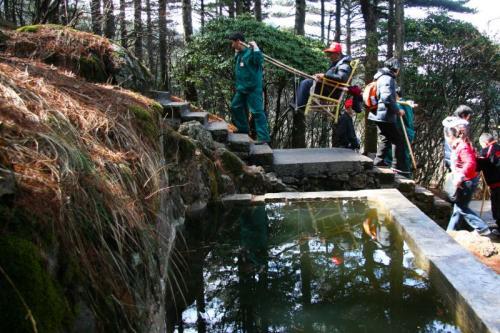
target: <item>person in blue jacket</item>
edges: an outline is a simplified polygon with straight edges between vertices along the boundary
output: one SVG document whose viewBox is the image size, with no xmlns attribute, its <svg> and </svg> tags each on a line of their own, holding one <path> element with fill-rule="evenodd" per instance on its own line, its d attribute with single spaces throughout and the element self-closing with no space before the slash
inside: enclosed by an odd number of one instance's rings
<svg viewBox="0 0 500 333">
<path fill-rule="evenodd" d="M 396 99 L 396 78 L 400 70 L 400 64 L 397 58 L 391 58 L 385 61 L 384 66 L 375 74 L 374 79 L 377 83 L 377 99 L 378 101 L 376 113 L 370 112 L 368 118 L 371 121 L 375 123 L 379 130 L 381 140 L 374 163 L 377 166 L 389 166 L 383 161 L 393 144 L 395 147 L 396 167 L 396 171 L 403 176 L 409 176 L 408 172 L 403 170 L 409 170 L 405 156 L 405 146 L 404 135 L 401 130 L 396 125 L 399 116 L 404 116 L 405 112 L 398 107 Z"/>
<path fill-rule="evenodd" d="M 244 133 L 248 134 L 250 130 L 246 109 L 252 114 L 255 125 L 258 143 L 269 143 L 270 139 L 267 118 L 264 111 L 263 98 L 263 55 L 256 43 L 253 41 L 249 42 L 249 48 L 241 43 L 245 41 L 244 34 L 237 32 L 229 36 L 232 48 L 235 50 L 235 62 L 234 66 L 235 78 L 235 91 L 231 104 L 232 119 L 233 123 L 237 128 L 239 133 Z"/>
</svg>

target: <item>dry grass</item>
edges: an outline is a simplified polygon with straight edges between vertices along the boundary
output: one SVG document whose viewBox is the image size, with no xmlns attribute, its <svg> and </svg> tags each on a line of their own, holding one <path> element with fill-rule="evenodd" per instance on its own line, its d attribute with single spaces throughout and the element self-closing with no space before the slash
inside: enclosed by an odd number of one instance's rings
<svg viewBox="0 0 500 333">
<path fill-rule="evenodd" d="M 140 95 L 111 86 L 94 84 L 77 79 L 72 74 L 39 62 L 0 55 L 0 163 L 8 163 L 15 173 L 20 190 L 14 205 L 27 209 L 46 223 L 52 223 L 58 240 L 69 255 L 75 256 L 90 285 L 96 288 L 93 295 L 110 296 L 115 300 L 115 307 L 133 315 L 137 297 L 145 296 L 149 291 L 137 289 L 140 285 L 147 286 L 141 279 L 148 278 L 155 265 L 151 255 L 159 240 L 155 232 L 156 214 L 159 207 L 158 190 L 163 173 L 158 139 L 144 135 L 130 106 L 142 108 L 151 114 L 153 119 L 158 119 L 150 106 L 152 101 Z M 140 265 L 132 264 L 132 257 L 140 254 Z"/>
</svg>

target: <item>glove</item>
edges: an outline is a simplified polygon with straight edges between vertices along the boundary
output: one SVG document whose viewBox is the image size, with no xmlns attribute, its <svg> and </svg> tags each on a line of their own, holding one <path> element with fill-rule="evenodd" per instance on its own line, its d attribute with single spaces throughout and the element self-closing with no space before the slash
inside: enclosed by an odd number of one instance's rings
<svg viewBox="0 0 500 333">
<path fill-rule="evenodd" d="M 254 51 L 258 51 L 260 50 L 258 46 L 255 41 L 251 41 L 250 40 L 249 45 Z"/>
</svg>

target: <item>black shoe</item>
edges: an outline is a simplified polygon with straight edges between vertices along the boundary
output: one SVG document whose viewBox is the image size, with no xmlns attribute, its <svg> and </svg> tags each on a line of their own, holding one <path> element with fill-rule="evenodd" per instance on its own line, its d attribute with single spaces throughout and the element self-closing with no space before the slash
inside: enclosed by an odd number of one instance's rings
<svg viewBox="0 0 500 333">
<path fill-rule="evenodd" d="M 378 162 L 373 165 L 377 167 L 387 168 L 392 167 L 386 163 L 382 160 Z"/>
</svg>

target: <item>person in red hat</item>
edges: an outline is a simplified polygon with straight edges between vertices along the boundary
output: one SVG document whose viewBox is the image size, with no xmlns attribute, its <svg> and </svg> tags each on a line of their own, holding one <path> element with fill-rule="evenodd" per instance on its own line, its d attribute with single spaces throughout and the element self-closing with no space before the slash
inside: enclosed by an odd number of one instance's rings
<svg viewBox="0 0 500 333">
<path fill-rule="evenodd" d="M 339 119 L 337 127 L 334 134 L 333 146 L 336 147 L 347 148 L 355 150 L 360 148 L 359 141 L 356 135 L 354 127 L 353 118 L 354 114 L 353 105 L 353 100 L 350 98 L 345 101 L 344 106 L 344 111 Z"/>
<path fill-rule="evenodd" d="M 352 59 L 342 53 L 342 48 L 341 44 L 337 42 L 333 42 L 329 47 L 322 51 L 328 56 L 331 61 L 329 69 L 324 73 L 318 73 L 314 75 L 315 80 L 318 81 L 324 77 L 330 80 L 344 83 L 348 80 L 352 70 L 350 63 Z M 305 79 L 300 84 L 297 90 L 297 104 L 295 107 L 298 109 L 304 109 L 309 97 L 311 88 L 313 84 L 313 79 Z M 340 95 L 340 90 L 337 96 L 334 92 L 333 97 L 338 98 Z"/>
</svg>

